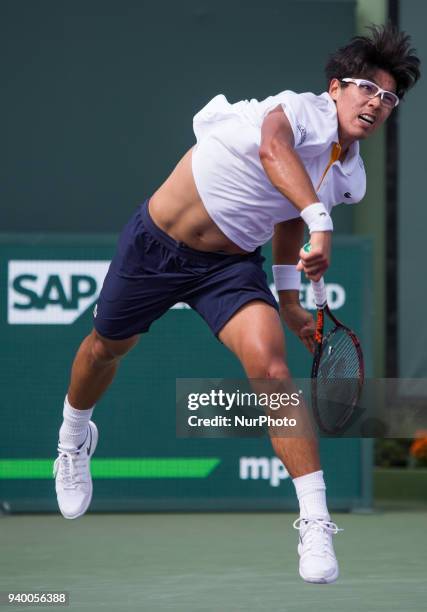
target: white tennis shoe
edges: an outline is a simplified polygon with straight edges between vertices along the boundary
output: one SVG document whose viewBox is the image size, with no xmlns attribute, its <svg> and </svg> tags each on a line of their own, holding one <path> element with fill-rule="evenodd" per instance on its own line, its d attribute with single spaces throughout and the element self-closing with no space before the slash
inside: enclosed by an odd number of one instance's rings
<svg viewBox="0 0 427 612">
<path fill-rule="evenodd" d="M 98 431 L 96 426 L 91 420 L 88 425 L 87 436 L 84 443 L 75 450 L 65 449 L 58 445 L 58 456 L 54 463 L 53 474 L 56 480 L 55 486 L 59 508 L 63 516 L 68 519 L 74 519 L 83 515 L 88 508 L 91 501 L 93 488 L 90 470 L 90 460 L 96 448 L 98 440 Z"/>
<path fill-rule="evenodd" d="M 293 524 L 294 528 L 300 531 L 299 536 L 298 552 L 300 557 L 299 568 L 300 575 L 306 582 L 315 583 L 331 583 L 338 579 L 339 573 L 338 563 L 335 554 L 332 542 L 332 536 L 343 530 L 338 528 L 336 524 L 330 521 L 322 519 L 315 519 L 300 517 Z"/>
</svg>

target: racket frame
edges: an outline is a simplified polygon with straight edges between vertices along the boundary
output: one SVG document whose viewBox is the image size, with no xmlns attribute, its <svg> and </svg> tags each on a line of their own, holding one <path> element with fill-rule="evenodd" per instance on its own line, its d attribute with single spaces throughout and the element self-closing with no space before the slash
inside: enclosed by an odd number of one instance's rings
<svg viewBox="0 0 427 612">
<path fill-rule="evenodd" d="M 360 342 L 355 333 L 348 327 L 338 320 L 330 310 L 327 301 L 323 278 L 316 283 L 312 281 L 313 292 L 315 296 L 317 311 L 315 338 L 315 347 L 311 373 L 312 409 L 320 428 L 326 433 L 333 434 L 339 433 L 352 416 L 354 408 L 359 398 L 364 382 L 365 375 L 363 354 Z M 339 329 L 344 330 L 351 340 L 356 350 L 359 360 L 360 372 L 358 380 L 358 392 L 352 405 L 350 410 L 346 413 L 342 417 L 333 428 L 325 426 L 320 417 L 317 405 L 317 379 L 321 358 L 324 350 L 329 338 Z M 324 336 L 325 315 L 336 325 Z"/>
</svg>

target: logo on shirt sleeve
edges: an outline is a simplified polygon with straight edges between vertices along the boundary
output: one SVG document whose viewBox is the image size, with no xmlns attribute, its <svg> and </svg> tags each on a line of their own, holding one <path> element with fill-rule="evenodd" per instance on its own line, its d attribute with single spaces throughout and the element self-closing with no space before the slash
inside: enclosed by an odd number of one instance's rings
<svg viewBox="0 0 427 612">
<path fill-rule="evenodd" d="M 299 129 L 300 135 L 300 140 L 298 144 L 301 145 L 303 144 L 306 139 L 306 128 L 300 124 L 298 122 L 297 127 L 298 131 Z"/>
</svg>

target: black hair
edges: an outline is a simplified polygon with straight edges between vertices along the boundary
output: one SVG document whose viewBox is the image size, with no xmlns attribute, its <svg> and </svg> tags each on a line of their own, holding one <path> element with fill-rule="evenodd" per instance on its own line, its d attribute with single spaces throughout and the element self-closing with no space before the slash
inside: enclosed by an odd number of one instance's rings
<svg viewBox="0 0 427 612">
<path fill-rule="evenodd" d="M 347 45 L 338 49 L 335 53 L 330 56 L 325 69 L 328 85 L 333 78 L 341 79 L 347 77 L 372 78 L 377 69 L 381 69 L 392 75 L 396 82 L 396 94 L 402 99 L 406 91 L 414 85 L 420 77 L 420 60 L 416 54 L 416 50 L 412 48 L 410 36 L 400 31 L 390 23 L 384 26 L 372 25 L 368 26 L 371 36 L 354 36 Z"/>
</svg>

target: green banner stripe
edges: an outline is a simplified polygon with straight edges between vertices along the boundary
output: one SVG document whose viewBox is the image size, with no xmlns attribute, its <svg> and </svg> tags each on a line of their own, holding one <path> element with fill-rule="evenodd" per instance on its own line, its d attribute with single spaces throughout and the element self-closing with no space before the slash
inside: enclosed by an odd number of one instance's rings
<svg viewBox="0 0 427 612">
<path fill-rule="evenodd" d="M 91 471 L 93 478 L 103 479 L 126 478 L 207 478 L 220 462 L 220 458 L 110 458 L 106 459 L 92 459 L 91 464 Z M 5 459 L 0 461 L 0 479 L 45 479 L 52 478 L 53 460 L 49 459 Z"/>
</svg>

